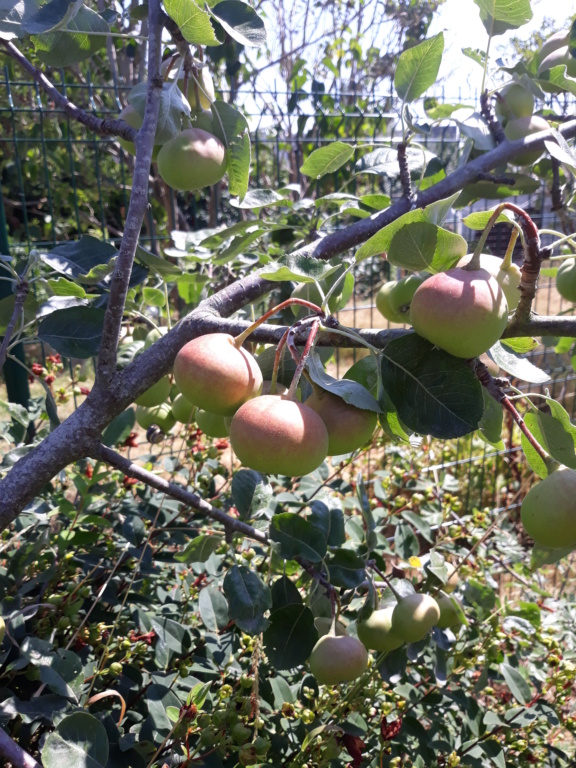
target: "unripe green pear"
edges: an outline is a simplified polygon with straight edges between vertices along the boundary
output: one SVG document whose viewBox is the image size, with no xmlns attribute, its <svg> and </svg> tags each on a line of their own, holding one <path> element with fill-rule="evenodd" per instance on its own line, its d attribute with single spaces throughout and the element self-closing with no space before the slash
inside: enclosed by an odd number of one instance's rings
<svg viewBox="0 0 576 768">
<path fill-rule="evenodd" d="M 534 96 L 526 89 L 517 83 L 511 83 L 503 87 L 495 101 L 495 113 L 504 125 L 508 120 L 525 117 L 529 117 L 533 114 L 535 101 Z"/>
<path fill-rule="evenodd" d="M 168 400 L 171 388 L 171 383 L 168 376 L 164 376 L 135 400 L 135 404 L 147 407 L 153 407 L 162 404 Z"/>
<path fill-rule="evenodd" d="M 195 415 L 197 425 L 200 430 L 209 437 L 218 438 L 228 437 L 229 433 L 229 429 L 226 423 L 226 417 L 208 412 L 204 410 L 198 409 Z"/>
<path fill-rule="evenodd" d="M 553 548 L 576 547 L 576 470 L 561 466 L 536 485 L 532 487 L 522 502 L 521 511 L 521 520 L 525 529 L 535 542 L 545 547 Z"/>
<path fill-rule="evenodd" d="M 455 591 L 459 583 L 459 576 L 455 566 L 451 562 L 446 562 L 445 567 L 448 572 L 448 578 L 443 587 L 443 588 L 446 593 L 451 593 Z"/>
<path fill-rule="evenodd" d="M 320 637 L 327 635 L 330 633 L 332 623 L 332 619 L 328 617 L 315 617 L 314 623 Z M 342 622 L 336 620 L 335 631 L 336 636 L 347 636 L 348 634 L 346 627 Z"/>
<path fill-rule="evenodd" d="M 358 408 L 345 402 L 343 399 L 324 390 L 317 388 L 305 402 L 306 405 L 316 411 L 322 419 L 327 429 L 329 440 L 328 455 L 332 456 L 350 453 L 364 445 L 372 436 L 377 424 L 377 414 L 373 411 Z"/>
<path fill-rule="evenodd" d="M 567 68 L 565 74 L 569 77 L 576 77 L 576 59 L 570 53 L 569 46 L 565 45 L 556 49 L 547 55 L 541 62 L 538 68 L 538 75 L 554 67 L 565 65 Z"/>
<path fill-rule="evenodd" d="M 196 407 L 180 392 L 173 401 L 171 407 L 172 413 L 176 421 L 186 424 L 192 421 L 192 418 Z"/>
<path fill-rule="evenodd" d="M 416 291 L 412 300 L 410 314 L 411 322 L 416 333 L 440 348 L 457 357 L 473 358 L 487 351 L 501 336 L 507 324 L 508 308 L 504 294 L 499 284 L 486 269 L 472 270 L 458 267 L 436 274 L 427 279 Z"/>
<path fill-rule="evenodd" d="M 538 54 L 538 61 L 543 62 L 550 53 L 569 44 L 570 35 L 570 31 L 559 31 L 550 36 L 543 44 Z"/>
<path fill-rule="evenodd" d="M 130 126 L 138 130 L 141 128 L 143 120 L 140 115 L 132 105 L 128 105 L 122 110 L 118 116 L 118 118 L 123 120 Z M 135 156 L 136 152 L 134 143 L 118 136 L 118 141 L 125 151 L 134 156 Z M 157 160 L 158 154 L 161 148 L 161 144 L 155 144 L 153 148 L 152 161 L 154 162 Z"/>
<path fill-rule="evenodd" d="M 391 605 L 384 608 L 373 611 L 366 621 L 357 623 L 357 633 L 359 638 L 366 648 L 380 652 L 394 650 L 404 644 L 404 640 L 395 634 L 392 629 L 392 616 L 395 606 Z"/>
<path fill-rule="evenodd" d="M 400 323 L 410 323 L 410 305 L 415 292 L 421 284 L 425 281 L 426 277 L 422 277 L 417 275 L 410 275 L 399 280 L 386 282 L 379 290 L 376 296 L 376 306 L 379 311 L 385 318 L 391 322 Z"/>
<path fill-rule="evenodd" d="M 212 113 L 210 110 L 203 109 L 201 110 L 195 111 L 190 115 L 191 127 L 203 130 L 211 134 L 214 134 L 214 125 Z"/>
<path fill-rule="evenodd" d="M 206 67 L 200 69 L 197 78 L 199 82 L 197 89 L 199 98 L 200 106 L 203 110 L 210 110 L 210 106 L 215 100 L 215 91 L 212 76 Z M 193 78 L 189 78 L 187 94 L 187 98 L 191 108 L 193 111 L 198 109 L 198 101 L 196 97 L 196 90 L 195 83 Z"/>
<path fill-rule="evenodd" d="M 266 395 L 248 401 L 238 409 L 232 420 L 230 432 L 231 444 L 238 458 L 244 465 L 264 474 L 280 474 L 294 477 L 308 474 L 320 466 L 327 454 L 329 441 L 327 430 L 320 416 L 306 405 L 277 395 Z"/>
<path fill-rule="evenodd" d="M 164 327 L 159 328 L 154 328 L 147 333 L 144 340 L 144 349 L 148 349 L 157 341 L 168 332 L 168 328 Z"/>
<path fill-rule="evenodd" d="M 299 283 L 292 292 L 291 297 L 301 299 L 315 304 L 321 307 L 322 297 L 316 283 L 306 282 L 308 283 Z M 294 304 L 290 306 L 293 313 L 296 317 L 302 317 L 311 314 L 312 310 L 309 310 L 301 305 Z M 329 302 L 330 312 L 337 302 L 337 297 L 333 295 Z M 323 291 L 325 295 L 328 289 L 326 284 L 321 281 L 320 282 Z"/>
<path fill-rule="evenodd" d="M 563 261 L 557 272 L 556 279 L 556 288 L 561 296 L 572 303 L 576 303 L 576 258 L 572 257 Z"/>
<path fill-rule="evenodd" d="M 227 155 L 226 148 L 218 138 L 212 134 L 197 128 L 188 128 L 162 146 L 157 161 L 159 174 L 167 185 L 176 190 L 191 191 L 215 184 L 222 179 L 226 170 L 227 162 Z"/>
<path fill-rule="evenodd" d="M 508 122 L 504 130 L 507 139 L 513 141 L 549 129 L 550 127 L 547 121 L 541 117 L 532 115 L 534 116 L 513 119 Z M 544 151 L 544 146 L 539 149 L 530 149 L 517 153 L 512 157 L 511 162 L 516 165 L 532 165 L 540 158 Z"/>
<path fill-rule="evenodd" d="M 309 660 L 311 672 L 320 684 L 332 685 L 353 680 L 359 677 L 366 670 L 368 662 L 368 652 L 362 643 L 354 637 L 348 636 L 337 637 L 326 635 L 319 639 L 313 649 Z"/>
<path fill-rule="evenodd" d="M 512 262 L 507 269 L 504 265 L 503 259 L 489 254 L 480 254 L 480 267 L 490 273 L 497 281 L 500 285 L 504 293 L 509 311 L 513 311 L 518 305 L 521 295 L 519 287 L 522 278 L 520 267 Z M 457 263 L 456 267 L 464 267 L 472 260 L 472 254 L 468 254 Z"/>
<path fill-rule="evenodd" d="M 440 617 L 440 609 L 436 600 L 430 596 L 425 594 L 415 593 L 402 598 L 394 608 L 392 616 L 392 630 L 394 634 L 407 642 L 417 642 L 423 639 L 427 634 L 437 623 Z"/>
<path fill-rule="evenodd" d="M 242 404 L 260 394 L 263 379 L 261 371 L 254 357 L 246 349 L 236 347 L 234 338 L 230 335 L 221 333 L 214 333 L 198 337 L 184 345 L 177 354 L 174 363 L 174 378 L 181 392 L 189 401 L 203 410 L 224 416 L 233 415 Z"/>
<path fill-rule="evenodd" d="M 139 405 L 136 409 L 136 420 L 141 428 L 147 430 L 153 425 L 157 425 L 166 434 L 172 429 L 175 424 L 175 420 L 172 414 L 170 404 L 165 403 L 151 408 Z"/>
<path fill-rule="evenodd" d="M 440 618 L 435 625 L 441 629 L 445 629 L 458 627 L 462 624 L 462 620 L 460 612 L 463 609 L 461 603 L 455 598 L 448 595 L 440 595 L 435 598 L 440 610 Z"/>
</svg>

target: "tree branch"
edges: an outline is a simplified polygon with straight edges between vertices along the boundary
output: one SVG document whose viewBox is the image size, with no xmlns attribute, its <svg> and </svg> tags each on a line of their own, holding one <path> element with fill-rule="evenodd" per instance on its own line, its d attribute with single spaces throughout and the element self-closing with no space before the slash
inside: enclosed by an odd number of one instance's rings
<svg viewBox="0 0 576 768">
<path fill-rule="evenodd" d="M 94 458 L 115 466 L 127 475 L 133 477 L 158 490 L 182 502 L 207 517 L 222 524 L 229 531 L 234 531 L 263 544 L 268 544 L 268 538 L 266 534 L 212 506 L 198 495 L 190 492 L 173 483 L 169 482 L 155 474 L 146 470 L 104 445 L 100 445 L 91 451 L 90 455 Z"/>
<path fill-rule="evenodd" d="M 0 728 L 0 757 L 12 764 L 13 768 L 42 768 L 41 764 L 39 763 L 10 738 L 3 728 Z"/>
<path fill-rule="evenodd" d="M 127 124 L 124 120 L 118 119 L 100 118 L 78 107 L 57 89 L 48 79 L 43 72 L 33 65 L 18 49 L 13 43 L 5 40 L 0 40 L 10 56 L 22 66 L 40 85 L 55 103 L 75 120 L 84 125 L 95 133 L 106 136 L 115 135 L 133 142 L 137 134 L 137 130 Z"/>
</svg>

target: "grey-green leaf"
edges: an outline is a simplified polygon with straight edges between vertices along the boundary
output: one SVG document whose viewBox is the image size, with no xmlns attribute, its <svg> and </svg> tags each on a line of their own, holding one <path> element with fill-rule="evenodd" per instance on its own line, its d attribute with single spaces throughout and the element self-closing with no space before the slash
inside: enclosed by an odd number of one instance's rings
<svg viewBox="0 0 576 768">
<path fill-rule="evenodd" d="M 53 311 L 41 321 L 38 330 L 38 335 L 41 340 L 51 345 L 57 352 L 66 357 L 86 359 L 97 355 L 100 345 L 105 310 L 99 308 L 78 306 Z"/>
<path fill-rule="evenodd" d="M 271 613 L 270 624 L 264 633 L 263 638 L 265 651 L 272 666 L 280 670 L 293 668 L 302 665 L 309 657 L 319 635 L 314 624 L 314 617 L 309 607 L 303 605 L 291 604 Z"/>
<path fill-rule="evenodd" d="M 214 119 L 213 123 L 215 135 L 224 143 L 228 151 L 228 163 L 227 170 L 230 195 L 236 195 L 242 201 L 247 192 L 251 157 L 251 149 L 249 127 L 246 119 L 242 113 L 232 105 L 217 100 L 210 106 Z"/>
<path fill-rule="evenodd" d="M 313 151 L 306 159 L 300 169 L 301 173 L 315 179 L 319 179 L 326 174 L 334 172 L 348 162 L 354 153 L 354 145 L 349 144 L 339 141 L 335 141 L 325 146 Z"/>
<path fill-rule="evenodd" d="M 62 719 L 54 731 L 48 736 L 42 750 L 42 761 L 45 768 L 105 768 L 108 760 L 109 747 L 108 738 L 105 727 L 98 719 L 86 712 L 76 712 Z"/>
<path fill-rule="evenodd" d="M 321 530 L 297 514 L 286 512 L 274 516 L 270 526 L 270 539 L 278 543 L 281 556 L 287 560 L 293 559 L 298 556 L 302 557 L 312 562 L 320 562 L 324 557 L 327 550 L 327 542 Z"/>
<path fill-rule="evenodd" d="M 202 9 L 192 0 L 165 0 L 164 5 L 165 9 L 168 14 L 178 25 L 182 34 L 187 42 L 197 45 L 201 45 L 216 46 L 221 44 L 216 35 L 210 19 L 210 15 Z"/>
<path fill-rule="evenodd" d="M 473 0 L 480 10 L 480 18 L 487 32 L 490 37 L 500 35 L 509 30 L 517 29 L 531 20 L 533 15 L 530 5 L 530 0 Z"/>
<path fill-rule="evenodd" d="M 254 10 L 247 4 L 238 0 L 224 0 L 212 8 L 210 12 L 217 20 L 228 34 L 242 45 L 257 47 L 265 45 L 266 41 L 266 29 L 262 20 Z"/>
<path fill-rule="evenodd" d="M 73 65 L 88 59 L 106 43 L 106 36 L 110 31 L 109 25 L 99 14 L 87 7 L 81 7 L 76 14 L 68 23 L 66 29 L 39 35 L 33 38 L 34 45 L 39 59 L 49 66 L 62 67 Z"/>
<path fill-rule="evenodd" d="M 545 372 L 537 367 L 527 359 L 514 352 L 512 349 L 504 347 L 499 341 L 489 350 L 489 356 L 504 370 L 508 373 L 527 382 L 537 384 L 541 384 L 550 380 L 550 376 Z"/>
<path fill-rule="evenodd" d="M 209 534 L 201 534 L 190 541 L 182 552 L 174 555 L 174 559 L 180 562 L 193 563 L 205 563 L 209 558 L 222 544 L 222 537 Z"/>
<path fill-rule="evenodd" d="M 507 685 L 515 699 L 521 704 L 528 704 L 532 698 L 530 686 L 520 672 L 515 668 L 503 662 L 500 666 L 501 672 Z"/>
<path fill-rule="evenodd" d="M 228 604 L 230 619 L 235 621 L 242 630 L 250 634 L 258 634 L 266 629 L 269 621 L 262 616 L 271 606 L 271 595 L 269 587 L 261 581 L 255 572 L 250 570 L 245 566 L 233 566 L 227 573 L 224 579 L 223 588 Z"/>
<path fill-rule="evenodd" d="M 436 80 L 441 63 L 444 46 L 444 39 L 443 32 L 423 42 L 404 51 L 399 58 L 394 79 L 394 85 L 399 97 L 405 101 L 410 102 L 420 97 Z"/>
<path fill-rule="evenodd" d="M 204 624 L 209 631 L 217 632 L 221 631 L 228 625 L 229 621 L 228 605 L 225 598 L 219 590 L 213 587 L 206 587 L 200 591 L 199 598 L 199 609 L 201 618 Z"/>
</svg>

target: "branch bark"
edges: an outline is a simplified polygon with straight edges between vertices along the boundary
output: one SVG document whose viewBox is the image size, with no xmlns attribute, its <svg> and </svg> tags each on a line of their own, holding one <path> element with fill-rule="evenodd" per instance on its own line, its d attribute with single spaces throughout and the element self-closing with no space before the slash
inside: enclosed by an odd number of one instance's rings
<svg viewBox="0 0 576 768">
<path fill-rule="evenodd" d="M 12 764 L 13 768 L 42 768 L 41 764 L 25 751 L 8 736 L 4 729 L 0 728 L 0 757 Z"/>
</svg>

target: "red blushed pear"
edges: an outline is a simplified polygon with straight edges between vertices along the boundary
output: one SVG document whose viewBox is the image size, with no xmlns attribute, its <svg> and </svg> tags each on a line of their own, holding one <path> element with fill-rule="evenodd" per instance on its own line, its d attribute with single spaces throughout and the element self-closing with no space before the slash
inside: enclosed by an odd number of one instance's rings
<svg viewBox="0 0 576 768">
<path fill-rule="evenodd" d="M 508 317 L 508 306 L 501 286 L 487 270 L 476 266 L 480 257 L 480 253 L 464 268 L 457 267 L 431 276 L 417 289 L 412 300 L 410 313 L 411 323 L 416 333 L 438 347 L 457 357 L 468 359 L 484 353 L 499 340 L 506 326 Z"/>
<path fill-rule="evenodd" d="M 240 407 L 232 419 L 230 427 L 230 439 L 232 447 L 238 458 L 245 466 L 265 474 L 278 474 L 296 477 L 308 474 L 320 466 L 327 454 L 329 442 L 327 430 L 321 418 L 312 408 L 283 396 L 273 395 L 266 395 L 250 400 Z"/>
<path fill-rule="evenodd" d="M 341 398 L 315 386 L 313 393 L 304 403 L 318 413 L 327 428 L 329 438 L 328 455 L 332 456 L 350 453 L 364 445 L 371 437 L 377 425 L 377 414 L 373 411 L 361 409 L 347 403 Z"/>
<path fill-rule="evenodd" d="M 261 391 L 263 378 L 259 367 L 254 357 L 246 350 L 236 344 L 235 339 L 229 334 L 215 333 L 198 337 L 184 345 L 177 354 L 174 364 L 174 378 L 179 389 L 189 402 L 208 412 L 223 416 L 232 416 L 242 404 L 258 395 Z"/>
</svg>

